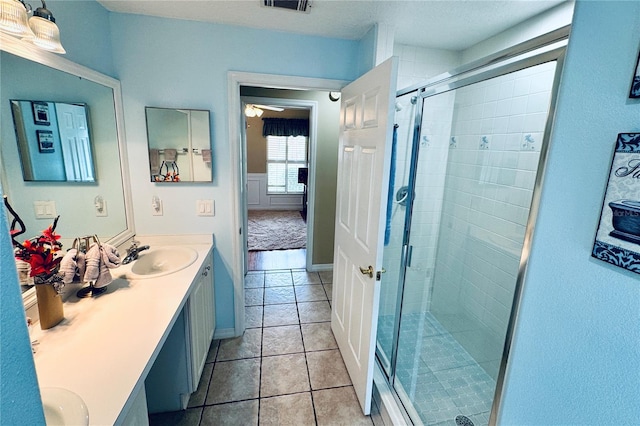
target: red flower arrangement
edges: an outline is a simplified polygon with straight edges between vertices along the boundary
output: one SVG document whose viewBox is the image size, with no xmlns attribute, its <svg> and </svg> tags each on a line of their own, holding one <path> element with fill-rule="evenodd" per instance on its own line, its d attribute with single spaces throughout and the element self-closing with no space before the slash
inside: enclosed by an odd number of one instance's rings
<svg viewBox="0 0 640 426">
<path fill-rule="evenodd" d="M 40 236 L 26 240 L 21 244 L 13 240 L 15 248 L 14 258 L 30 263 L 31 269 L 30 276 L 47 275 L 57 272 L 62 257 L 57 255 L 57 252 L 61 250 L 62 244 L 58 242 L 61 236 L 55 233 L 55 228 L 57 224 L 58 218 L 56 218 L 51 226 L 44 230 Z"/>
</svg>

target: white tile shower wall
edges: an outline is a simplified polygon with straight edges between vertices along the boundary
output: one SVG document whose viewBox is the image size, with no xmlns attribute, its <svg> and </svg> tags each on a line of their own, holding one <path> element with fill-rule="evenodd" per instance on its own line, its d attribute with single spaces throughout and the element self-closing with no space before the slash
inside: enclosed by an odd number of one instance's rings
<svg viewBox="0 0 640 426">
<path fill-rule="evenodd" d="M 428 79 L 437 75 L 455 68 L 461 64 L 461 52 L 428 48 L 399 44 L 395 44 L 393 54 L 400 58 L 399 68 L 398 73 L 397 88 L 401 89 L 425 82 Z"/>
<path fill-rule="evenodd" d="M 451 137 L 457 141 L 449 152 L 442 208 L 442 219 L 431 309 L 436 317 L 467 317 L 473 321 L 464 322 L 467 329 L 451 330 L 462 345 L 495 377 L 508 322 L 537 167 L 549 102 L 555 63 L 549 63 L 459 89 L 456 96 Z"/>
<path fill-rule="evenodd" d="M 427 311 L 436 258 L 439 231 L 441 224 L 441 215 L 452 121 L 455 97 L 452 91 L 426 100 L 423 110 L 414 201 L 410 234 L 410 243 L 413 250 L 411 265 L 407 269 L 404 294 L 403 312 L 409 313 Z"/>
</svg>

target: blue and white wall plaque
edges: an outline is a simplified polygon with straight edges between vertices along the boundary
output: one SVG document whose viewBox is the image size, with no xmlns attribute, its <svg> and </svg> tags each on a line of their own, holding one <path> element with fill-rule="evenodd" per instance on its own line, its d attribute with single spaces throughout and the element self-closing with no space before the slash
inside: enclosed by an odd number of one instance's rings
<svg viewBox="0 0 640 426">
<path fill-rule="evenodd" d="M 618 137 L 602 208 L 600 220 L 592 253 L 593 257 L 640 274 L 640 133 L 620 133 Z"/>
</svg>

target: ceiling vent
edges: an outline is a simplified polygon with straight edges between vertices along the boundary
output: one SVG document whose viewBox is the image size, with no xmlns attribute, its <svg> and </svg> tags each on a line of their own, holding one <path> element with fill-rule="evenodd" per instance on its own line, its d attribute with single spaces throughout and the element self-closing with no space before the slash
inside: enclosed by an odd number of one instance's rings
<svg viewBox="0 0 640 426">
<path fill-rule="evenodd" d="M 308 0 L 263 0 L 263 6 L 271 8 L 277 8 L 296 11 L 304 12 L 308 13 L 312 3 Z"/>
</svg>

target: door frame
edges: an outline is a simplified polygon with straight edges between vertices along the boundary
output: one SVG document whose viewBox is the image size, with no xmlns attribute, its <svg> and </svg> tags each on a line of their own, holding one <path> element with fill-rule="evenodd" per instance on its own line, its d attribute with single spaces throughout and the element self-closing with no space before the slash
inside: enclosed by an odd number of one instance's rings
<svg viewBox="0 0 640 426">
<path fill-rule="evenodd" d="M 232 229 L 238 229 L 238 232 L 232 232 L 231 246 L 233 255 L 232 259 L 231 272 L 234 288 L 234 336 L 239 336 L 243 334 L 245 327 L 244 302 L 244 249 L 243 244 L 244 238 L 242 234 L 244 207 L 241 195 L 241 187 L 244 183 L 244 172 L 242 164 L 246 161 L 243 152 L 244 143 L 242 139 L 244 130 L 242 126 L 243 121 L 240 94 L 240 86 L 251 86 L 280 89 L 320 91 L 338 91 L 348 83 L 347 81 L 282 75 L 252 73 L 236 71 L 229 71 L 227 77 L 228 81 L 227 90 L 229 114 L 229 147 L 231 166 L 230 200 L 232 201 Z M 315 181 L 315 171 L 310 170 L 309 179 Z"/>
<path fill-rule="evenodd" d="M 306 267 L 308 271 L 312 267 L 313 241 L 314 207 L 315 203 L 315 174 L 317 147 L 317 135 L 318 101 L 296 99 L 250 96 L 241 96 L 241 105 L 246 103 L 255 104 L 273 105 L 285 108 L 290 107 L 295 107 L 309 111 L 309 134 L 307 147 L 308 155 L 308 162 L 309 174 L 307 186 L 307 194 L 308 204 L 306 226 Z M 248 235 L 246 231 L 242 236 L 245 258 L 243 265 L 244 270 L 243 273 L 247 273 L 247 254 L 248 250 L 246 244 Z M 242 145 L 244 166 L 246 166 L 246 144 L 247 144 L 245 127 L 242 125 Z M 246 190 L 245 195 L 241 201 L 243 206 L 243 222 L 246 226 L 246 219 L 248 208 Z M 248 172 L 243 173 L 241 179 L 246 182 Z"/>
</svg>

